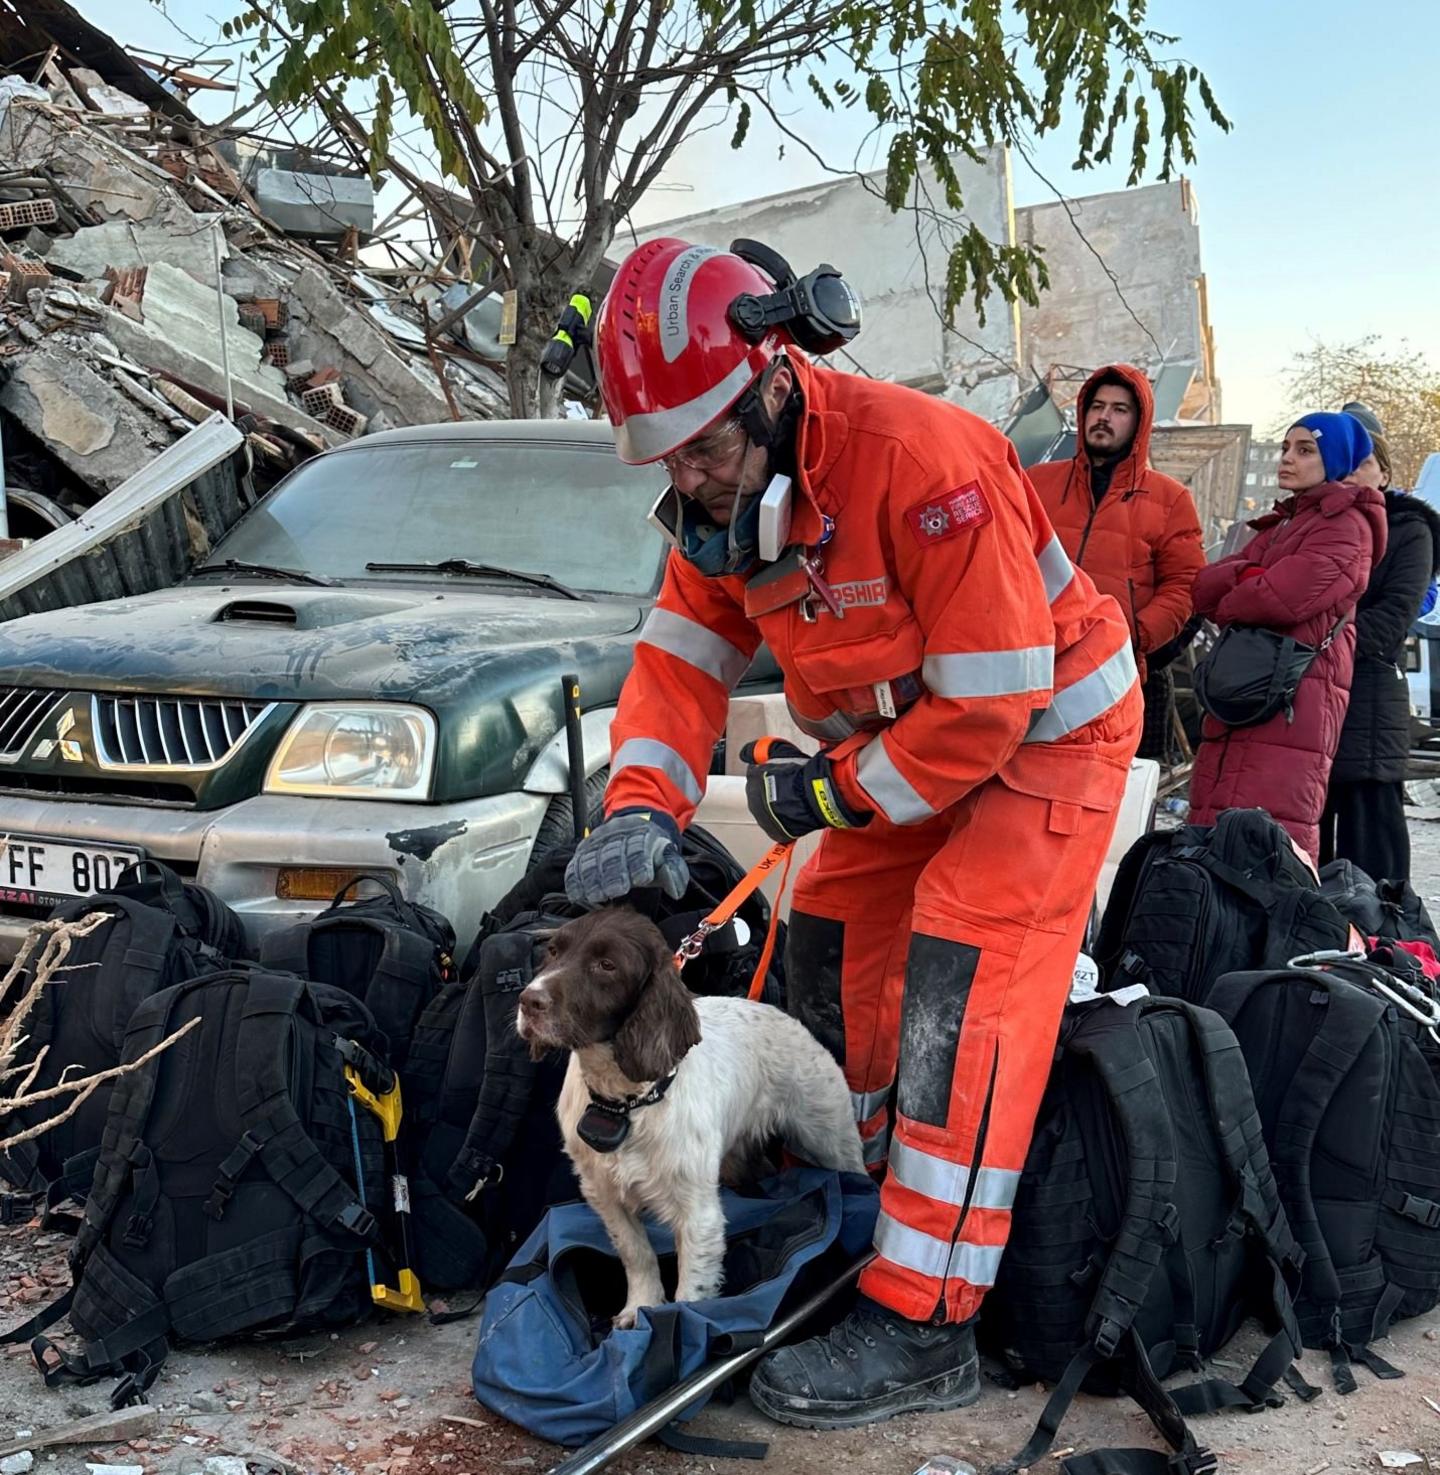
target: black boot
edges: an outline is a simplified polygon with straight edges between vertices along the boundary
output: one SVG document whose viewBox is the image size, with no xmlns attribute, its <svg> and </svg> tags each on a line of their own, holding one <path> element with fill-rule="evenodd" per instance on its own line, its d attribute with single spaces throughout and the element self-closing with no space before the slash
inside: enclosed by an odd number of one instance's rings
<svg viewBox="0 0 1440 1475">
<path fill-rule="evenodd" d="M 771 1353 L 759 1362 L 750 1384 L 750 1397 L 758 1409 L 777 1422 L 813 1429 L 839 1429 L 862 1425 L 908 1411 L 949 1409 L 975 1403 L 980 1393 L 978 1359 L 972 1322 L 938 1325 L 910 1321 L 863 1296 L 853 1311 L 826 1334 Z"/>
</svg>

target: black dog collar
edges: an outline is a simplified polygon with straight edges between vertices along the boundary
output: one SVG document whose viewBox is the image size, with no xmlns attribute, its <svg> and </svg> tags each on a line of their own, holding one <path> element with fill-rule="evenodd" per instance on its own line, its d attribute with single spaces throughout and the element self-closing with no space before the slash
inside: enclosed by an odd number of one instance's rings
<svg viewBox="0 0 1440 1475">
<path fill-rule="evenodd" d="M 600 1154 L 614 1152 L 624 1143 L 631 1130 L 630 1114 L 635 1110 L 658 1102 L 664 1097 L 678 1073 L 678 1067 L 658 1080 L 643 1094 L 616 1099 L 590 1094 L 590 1103 L 579 1120 L 577 1131 L 580 1139 Z"/>
</svg>

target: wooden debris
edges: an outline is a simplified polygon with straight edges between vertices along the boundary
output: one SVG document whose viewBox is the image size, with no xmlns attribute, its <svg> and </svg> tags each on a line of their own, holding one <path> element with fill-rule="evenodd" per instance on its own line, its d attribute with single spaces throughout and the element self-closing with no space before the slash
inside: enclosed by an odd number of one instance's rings
<svg viewBox="0 0 1440 1475">
<path fill-rule="evenodd" d="M 70 1444 L 85 1444 L 126 1441 L 146 1436 L 156 1431 L 161 1421 L 159 1410 L 148 1406 L 105 1412 L 46 1430 L 36 1430 L 22 1438 L 0 1444 L 0 1457 L 28 1450 L 35 1450 Z"/>
</svg>

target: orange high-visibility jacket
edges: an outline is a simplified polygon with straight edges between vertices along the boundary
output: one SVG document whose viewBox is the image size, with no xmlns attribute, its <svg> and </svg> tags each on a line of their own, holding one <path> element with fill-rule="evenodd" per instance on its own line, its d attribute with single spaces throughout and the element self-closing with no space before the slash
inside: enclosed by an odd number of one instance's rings
<svg viewBox="0 0 1440 1475">
<path fill-rule="evenodd" d="M 751 576 L 706 576 L 673 552 L 657 604 L 646 624 L 612 729 L 612 769 L 605 809 L 653 806 L 688 824 L 702 796 L 714 743 L 724 728 L 730 691 L 764 639 L 784 672 L 786 696 L 797 722 L 827 745 L 847 801 L 904 825 L 929 819 L 996 774 L 1012 787 L 1078 805 L 1114 799 L 1055 792 L 1047 753 L 1119 700 L 1137 679 L 1127 626 L 1119 608 L 1071 564 L 1004 435 L 955 405 L 906 388 L 817 367 L 791 354 L 804 398 L 791 540 L 817 550 L 838 615 L 821 598 L 794 596 L 807 587 L 804 575 L 782 561 Z"/>
<path fill-rule="evenodd" d="M 1141 371 L 1129 365 L 1116 365 L 1097 371 L 1083 387 L 1078 401 L 1081 435 L 1074 458 L 1032 466 L 1028 473 L 1068 554 L 1090 576 L 1101 591 L 1115 597 L 1127 618 L 1138 651 L 1145 656 L 1178 636 L 1193 610 L 1192 585 L 1205 560 L 1198 514 L 1191 492 L 1181 483 L 1148 465 L 1155 402 L 1149 381 Z M 1137 403 L 1137 426 L 1131 449 L 1116 467 L 1109 487 L 1097 506 L 1092 490 L 1090 461 L 1083 442 L 1084 413 L 1100 380 L 1108 376 L 1124 379 Z"/>
</svg>

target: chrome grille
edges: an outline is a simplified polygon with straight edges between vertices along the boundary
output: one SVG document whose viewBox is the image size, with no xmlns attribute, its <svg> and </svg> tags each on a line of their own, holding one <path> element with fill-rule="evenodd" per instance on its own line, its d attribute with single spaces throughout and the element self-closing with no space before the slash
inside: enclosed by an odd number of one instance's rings
<svg viewBox="0 0 1440 1475">
<path fill-rule="evenodd" d="M 272 704 L 213 698 L 198 699 L 118 696 L 97 694 L 94 700 L 94 729 L 97 759 L 102 767 L 192 769 L 216 766 L 226 760 Z"/>
<path fill-rule="evenodd" d="M 0 762 L 13 762 L 19 759 L 43 722 L 68 694 L 61 691 L 0 686 Z"/>
</svg>

